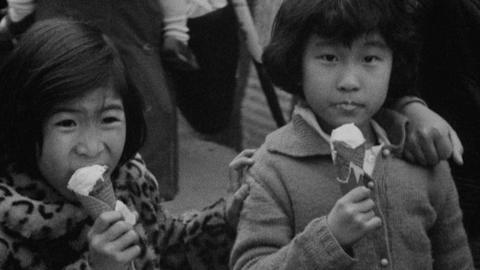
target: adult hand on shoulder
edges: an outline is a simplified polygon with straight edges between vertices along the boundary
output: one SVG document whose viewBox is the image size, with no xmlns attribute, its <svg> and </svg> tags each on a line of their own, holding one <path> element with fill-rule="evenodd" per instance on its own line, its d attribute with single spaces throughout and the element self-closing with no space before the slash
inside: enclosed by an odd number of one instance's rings
<svg viewBox="0 0 480 270">
<path fill-rule="evenodd" d="M 134 230 L 132 225 L 124 221 L 121 213 L 117 211 L 103 212 L 95 221 L 94 224 L 88 233 L 89 249 L 89 263 L 93 269 L 100 270 L 107 270 L 128 269 L 131 262 L 140 254 L 139 237 L 137 233 Z"/>
<path fill-rule="evenodd" d="M 337 201 L 327 217 L 327 222 L 329 229 L 340 245 L 344 248 L 348 248 L 363 237 L 367 233 L 380 227 L 381 225 L 381 219 L 375 215 L 374 210 L 375 205 L 373 201 L 370 197 L 370 189 L 363 186 L 360 186 L 350 191 Z"/>
<path fill-rule="evenodd" d="M 405 146 L 404 155 L 406 159 L 412 162 L 417 162 L 424 166 L 437 164 L 440 160 L 445 160 L 452 157 L 455 163 L 462 165 L 463 161 L 462 157 L 463 151 L 463 146 L 457 134 L 449 124 L 439 115 L 421 103 L 417 102 L 413 102 L 408 104 L 402 109 L 402 113 L 409 119 L 409 123 L 407 127 L 407 138 Z"/>
</svg>

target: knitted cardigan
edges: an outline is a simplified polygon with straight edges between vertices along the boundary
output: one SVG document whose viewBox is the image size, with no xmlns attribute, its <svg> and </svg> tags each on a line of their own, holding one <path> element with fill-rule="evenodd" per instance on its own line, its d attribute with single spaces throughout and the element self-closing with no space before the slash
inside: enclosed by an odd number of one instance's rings
<svg viewBox="0 0 480 270">
<path fill-rule="evenodd" d="M 250 196 L 245 200 L 237 231 L 237 238 L 231 254 L 231 264 L 234 270 L 303 269 L 406 269 L 410 270 L 449 269 L 453 270 L 473 269 L 471 256 L 462 222 L 456 190 L 446 162 L 429 169 L 408 163 L 399 158 L 405 137 L 406 120 L 396 113 L 384 111 L 377 115 L 376 120 L 385 131 L 391 144 L 385 145 L 377 159 L 372 176 L 375 186 L 371 194 L 382 220 L 382 227 L 367 234 L 352 247 L 352 252 L 348 253 L 339 245 L 327 226 L 326 217 L 336 202 L 342 195 L 331 159 L 329 145 L 300 115 L 294 115 L 291 123 L 269 135 L 263 145 L 254 156 L 255 164 L 249 169 Z"/>
</svg>

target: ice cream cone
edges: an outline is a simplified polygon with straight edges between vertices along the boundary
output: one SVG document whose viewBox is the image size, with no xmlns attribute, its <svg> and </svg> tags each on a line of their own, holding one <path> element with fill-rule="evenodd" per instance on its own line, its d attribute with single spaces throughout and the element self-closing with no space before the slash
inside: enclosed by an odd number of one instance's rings
<svg viewBox="0 0 480 270">
<path fill-rule="evenodd" d="M 365 147 L 365 140 L 360 130 L 354 124 L 346 124 L 332 131 L 331 141 L 332 155 L 332 159 L 336 170 L 337 180 L 341 185 L 341 189 L 344 194 L 348 192 L 352 189 L 360 185 L 363 185 L 363 180 L 364 176 L 363 165 L 366 150 Z"/>
<path fill-rule="evenodd" d="M 73 191 L 76 195 L 79 201 L 92 218 L 95 219 L 102 213 L 106 211 L 110 211 L 115 209 L 116 199 L 112 184 L 110 179 L 104 177 L 104 174 L 107 170 L 107 166 L 97 165 L 93 165 L 91 166 L 83 167 L 76 170 L 67 184 L 67 188 Z"/>
<path fill-rule="evenodd" d="M 348 176 L 350 175 L 351 162 L 358 167 L 362 168 L 365 155 L 365 149 L 363 144 L 354 149 L 350 147 L 344 143 L 336 141 L 332 143 L 335 153 L 333 160 L 335 167 L 336 167 L 337 177 L 338 178 L 344 181 L 348 180 Z"/>
<path fill-rule="evenodd" d="M 77 194 L 78 199 L 85 209 L 94 220 L 101 214 L 106 211 L 111 211 L 115 209 L 116 199 L 112 184 L 109 179 L 106 179 L 102 181 L 97 181 L 97 183 L 92 191 L 88 196 Z"/>
</svg>

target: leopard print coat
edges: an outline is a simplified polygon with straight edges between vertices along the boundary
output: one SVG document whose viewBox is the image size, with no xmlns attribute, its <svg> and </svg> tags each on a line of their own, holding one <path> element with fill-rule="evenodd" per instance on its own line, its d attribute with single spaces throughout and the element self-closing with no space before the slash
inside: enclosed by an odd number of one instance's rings
<svg viewBox="0 0 480 270">
<path fill-rule="evenodd" d="M 91 269 L 88 263 L 88 244 L 86 235 L 93 222 L 80 206 L 68 202 L 42 180 L 32 178 L 23 173 L 18 172 L 13 165 L 0 171 L 0 269 L 11 270 L 36 269 L 40 270 L 47 269 L 86 270 Z M 225 219 L 225 201 L 221 199 L 211 206 L 199 211 L 193 211 L 178 217 L 170 216 L 160 205 L 161 201 L 155 178 L 146 168 L 141 158 L 137 156 L 118 169 L 112 177 L 117 198 L 139 213 L 139 220 L 135 228 L 141 239 L 142 253 L 134 262 L 135 270 L 159 269 L 166 270 L 180 269 L 184 270 L 193 269 L 228 269 L 228 256 L 234 236 Z"/>
</svg>

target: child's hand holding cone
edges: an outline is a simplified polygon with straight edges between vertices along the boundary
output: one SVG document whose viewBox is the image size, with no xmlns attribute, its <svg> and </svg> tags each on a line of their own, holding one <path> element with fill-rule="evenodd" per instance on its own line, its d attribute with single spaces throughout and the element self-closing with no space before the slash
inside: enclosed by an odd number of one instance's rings
<svg viewBox="0 0 480 270">
<path fill-rule="evenodd" d="M 91 229 L 88 234 L 88 238 L 90 249 L 89 258 L 89 262 L 94 269 L 128 269 L 132 262 L 140 254 L 141 249 L 138 244 L 140 240 L 138 235 L 134 228 L 136 221 L 135 215 L 129 211 L 125 205 L 116 199 L 112 184 L 110 179 L 103 177 L 108 167 L 99 165 L 91 166 L 78 169 L 72 176 L 67 187 L 75 192 L 79 201 L 90 215 L 95 221 Z"/>
<path fill-rule="evenodd" d="M 328 225 L 332 233 L 340 244 L 344 247 L 350 248 L 352 244 L 359 240 L 368 232 L 376 229 L 381 226 L 382 222 L 378 216 L 374 200 L 371 197 L 371 190 L 365 186 L 364 179 L 368 177 L 363 168 L 363 164 L 366 150 L 365 147 L 365 139 L 360 130 L 353 124 L 345 124 L 332 131 L 331 140 L 332 157 L 337 173 L 337 180 L 344 195 L 338 200 L 330 212 L 327 218 Z"/>
</svg>

